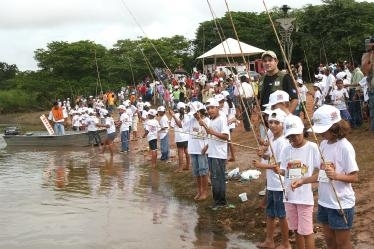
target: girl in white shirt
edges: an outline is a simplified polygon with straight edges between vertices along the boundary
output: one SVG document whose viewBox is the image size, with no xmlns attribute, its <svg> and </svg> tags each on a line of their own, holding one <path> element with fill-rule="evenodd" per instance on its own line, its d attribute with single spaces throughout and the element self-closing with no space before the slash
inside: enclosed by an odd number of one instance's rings
<svg viewBox="0 0 374 249">
<path fill-rule="evenodd" d="M 190 157 L 188 153 L 188 141 L 189 135 L 185 133 L 184 132 L 183 130 L 185 122 L 188 120 L 188 115 L 186 115 L 185 111 L 186 107 L 185 103 L 181 102 L 178 102 L 177 105 L 178 113 L 174 113 L 171 108 L 169 112 L 172 117 L 170 122 L 170 126 L 174 128 L 175 135 L 174 135 L 177 148 L 178 158 L 178 168 L 174 171 L 178 172 L 182 172 L 183 170 L 187 170 L 189 169 L 190 161 Z M 184 166 L 183 160 L 184 162 L 183 157 L 187 158 L 186 159 L 186 163 Z"/>
<path fill-rule="evenodd" d="M 295 188 L 318 181 L 319 182 L 318 193 L 318 208 L 317 219 L 323 226 L 324 237 L 328 248 L 352 248 L 350 230 L 353 224 L 353 220 L 355 203 L 355 195 L 351 184 L 358 181 L 358 166 L 355 157 L 355 151 L 351 143 L 344 137 L 349 133 L 350 129 L 349 123 L 341 118 L 339 110 L 331 105 L 324 105 L 317 110 L 313 115 L 313 132 L 321 134 L 324 140 L 321 142 L 320 147 L 324 161 L 320 168 L 319 173 L 307 178 L 299 179 L 291 184 Z"/>
<path fill-rule="evenodd" d="M 305 139 L 304 134 L 304 125 L 302 121 L 298 116 L 288 115 L 284 122 L 285 128 L 285 137 L 290 141 L 289 145 L 285 146 L 281 153 L 280 164 L 281 173 L 285 178 L 284 184 L 285 190 L 285 200 L 284 200 L 289 230 L 296 230 L 296 240 L 297 248 L 315 249 L 315 245 L 313 227 L 313 215 L 314 199 L 311 184 L 307 184 L 296 190 L 291 187 L 292 182 L 297 179 L 311 176 L 313 174 L 314 168 L 319 168 L 320 164 L 320 157 L 317 144 L 316 144 Z"/>
</svg>

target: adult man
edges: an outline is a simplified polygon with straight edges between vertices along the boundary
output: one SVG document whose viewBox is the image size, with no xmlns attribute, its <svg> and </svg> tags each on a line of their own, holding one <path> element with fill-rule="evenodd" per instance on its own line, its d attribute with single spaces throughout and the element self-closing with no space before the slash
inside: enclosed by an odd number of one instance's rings
<svg viewBox="0 0 374 249">
<path fill-rule="evenodd" d="M 325 67 L 324 70 L 324 76 L 322 81 L 323 89 L 322 89 L 325 100 L 326 105 L 327 104 L 331 103 L 331 93 L 333 89 L 334 91 L 336 78 L 335 77 L 332 73 L 332 68 L 328 67 Z"/>
<path fill-rule="evenodd" d="M 234 95 L 238 98 L 243 100 L 240 102 L 243 112 L 243 121 L 244 127 L 246 131 L 250 131 L 251 129 L 250 122 L 251 112 L 251 108 L 253 101 L 253 97 L 254 95 L 252 86 L 247 82 L 248 78 L 244 75 L 242 76 L 241 77 L 241 82 L 237 84 L 234 90 Z"/>
<path fill-rule="evenodd" d="M 58 101 L 54 102 L 53 106 L 49 114 L 49 115 L 48 119 L 53 122 L 54 126 L 54 130 L 56 135 L 63 135 L 65 134 L 64 125 L 64 119 L 63 110 L 61 106 L 60 108 Z"/>
<path fill-rule="evenodd" d="M 260 84 L 260 106 L 264 111 L 265 107 L 263 105 L 268 103 L 270 94 L 278 90 L 282 90 L 288 93 L 290 98 L 289 106 L 289 110 L 292 114 L 294 112 L 298 104 L 298 97 L 296 87 L 291 78 L 290 75 L 286 74 L 282 72 L 278 69 L 278 60 L 276 54 L 272 51 L 267 51 L 262 54 L 262 60 L 263 66 L 266 72 L 265 76 Z"/>
<path fill-rule="evenodd" d="M 361 67 L 362 71 L 366 76 L 367 74 L 367 82 L 366 84 L 368 89 L 367 91 L 369 99 L 368 98 L 369 118 L 369 129 L 370 131 L 374 131 L 374 80 L 373 76 L 374 72 L 374 65 L 373 61 L 374 57 L 374 41 L 372 41 L 372 44 L 370 48 L 368 48 L 367 52 L 363 54 L 362 58 Z"/>
</svg>

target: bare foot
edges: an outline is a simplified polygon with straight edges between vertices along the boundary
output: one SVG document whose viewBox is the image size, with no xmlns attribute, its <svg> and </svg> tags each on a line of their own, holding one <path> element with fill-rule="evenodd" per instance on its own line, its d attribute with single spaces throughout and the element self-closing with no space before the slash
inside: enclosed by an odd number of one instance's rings
<svg viewBox="0 0 374 249">
<path fill-rule="evenodd" d="M 206 199 L 207 199 L 208 195 L 206 194 L 202 194 L 202 196 L 201 194 L 197 200 L 199 201 L 202 201 Z"/>
<path fill-rule="evenodd" d="M 235 160 L 235 158 L 230 158 L 229 157 L 228 162 L 234 162 Z"/>
<path fill-rule="evenodd" d="M 256 243 L 256 247 L 260 248 L 273 249 L 275 248 L 275 246 L 274 242 L 265 242 L 267 241 L 263 242 Z"/>
<path fill-rule="evenodd" d="M 292 249 L 292 247 L 289 243 L 287 246 L 281 245 L 277 246 L 276 249 Z"/>
</svg>

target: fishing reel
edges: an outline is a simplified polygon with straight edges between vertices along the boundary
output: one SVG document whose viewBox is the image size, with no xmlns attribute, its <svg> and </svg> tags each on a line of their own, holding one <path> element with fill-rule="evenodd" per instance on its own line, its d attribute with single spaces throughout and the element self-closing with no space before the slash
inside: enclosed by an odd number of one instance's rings
<svg viewBox="0 0 374 249">
<path fill-rule="evenodd" d="M 374 35 L 372 36 L 368 36 L 370 37 L 365 38 L 365 51 L 367 52 L 374 51 Z"/>
</svg>

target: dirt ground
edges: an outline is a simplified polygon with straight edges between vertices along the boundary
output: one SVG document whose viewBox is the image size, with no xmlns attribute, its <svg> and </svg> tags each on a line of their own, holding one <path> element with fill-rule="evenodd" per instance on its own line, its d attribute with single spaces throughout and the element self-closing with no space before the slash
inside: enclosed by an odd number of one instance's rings
<svg viewBox="0 0 374 249">
<path fill-rule="evenodd" d="M 257 193 L 265 187 L 265 171 L 258 180 L 245 181 L 231 180 L 227 182 L 227 197 L 228 201 L 237 207 L 234 209 L 224 209 L 217 211 L 212 211 L 208 208 L 212 203 L 211 196 L 205 201 L 199 202 L 198 209 L 200 217 L 209 216 L 214 218 L 216 225 L 224 231 L 229 232 L 233 231 L 242 232 L 244 238 L 255 242 L 263 240 L 265 235 L 265 218 L 264 211 L 261 205 L 263 198 Z M 373 145 L 374 133 L 367 131 L 368 124 L 365 122 L 363 126 L 352 131 L 348 138 L 353 145 L 356 151 L 356 158 L 360 169 L 359 176 L 360 181 L 352 186 L 356 194 L 356 211 L 352 236 L 355 249 L 363 249 L 374 248 L 374 208 L 373 196 L 374 190 L 374 172 L 371 168 L 374 157 L 374 150 Z M 171 148 L 173 159 L 171 164 L 158 163 L 158 167 L 160 171 L 170 172 L 168 180 L 173 187 L 176 196 L 189 201 L 193 200 L 195 193 L 195 182 L 189 170 L 181 173 L 173 173 L 177 163 L 175 156 L 175 146 L 173 142 L 173 131 L 171 131 Z M 252 159 L 256 157 L 254 150 L 243 147 L 244 146 L 256 147 L 253 132 L 245 132 L 241 123 L 234 131 L 232 135 L 232 141 L 243 146 L 234 146 L 236 159 L 234 162 L 228 162 L 227 167 L 228 171 L 237 167 L 242 171 L 248 169 L 253 169 L 250 163 Z M 11 124 L 22 125 L 23 130 L 28 129 L 43 129 L 39 119 L 40 113 L 26 113 L 24 114 L 9 114 L 0 116 L 0 124 Z M 323 239 L 323 235 L 318 223 L 315 223 L 316 248 L 326 249 Z M 134 148 L 134 156 L 143 156 L 147 155 L 145 148 L 139 147 L 137 142 L 130 142 L 130 148 Z M 247 192 L 248 201 L 242 203 L 237 195 L 244 192 Z M 279 242 L 279 231 L 274 235 Z M 255 115 L 252 123 L 257 123 Z M 308 104 L 308 110 L 312 109 Z"/>
</svg>

